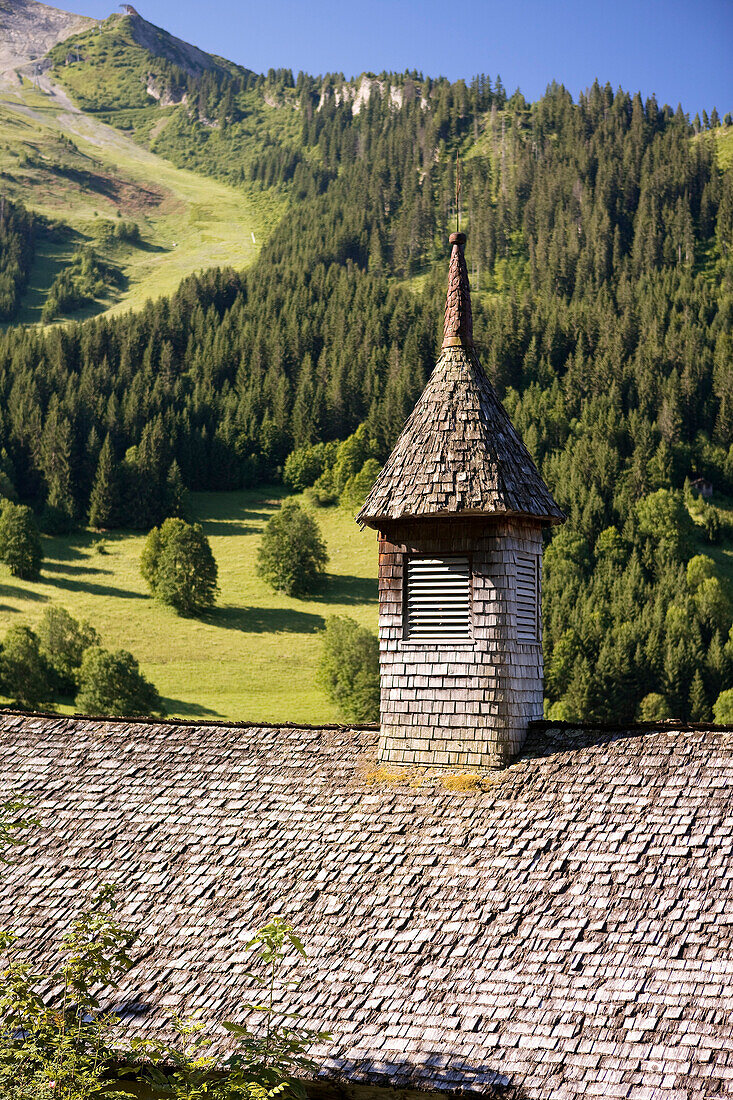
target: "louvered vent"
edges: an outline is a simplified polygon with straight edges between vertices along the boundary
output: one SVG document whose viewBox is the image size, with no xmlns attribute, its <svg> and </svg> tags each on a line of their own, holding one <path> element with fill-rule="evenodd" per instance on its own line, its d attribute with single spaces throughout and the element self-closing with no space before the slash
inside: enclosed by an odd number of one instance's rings
<svg viewBox="0 0 733 1100">
<path fill-rule="evenodd" d="M 442 642 L 471 640 L 470 600 L 470 566 L 468 557 L 432 558 L 411 557 L 407 559 L 404 619 L 404 639 L 411 642 Z"/>
<path fill-rule="evenodd" d="M 517 640 L 521 642 L 538 643 L 539 637 L 539 555 L 523 554 L 516 554 L 516 606 Z"/>
</svg>

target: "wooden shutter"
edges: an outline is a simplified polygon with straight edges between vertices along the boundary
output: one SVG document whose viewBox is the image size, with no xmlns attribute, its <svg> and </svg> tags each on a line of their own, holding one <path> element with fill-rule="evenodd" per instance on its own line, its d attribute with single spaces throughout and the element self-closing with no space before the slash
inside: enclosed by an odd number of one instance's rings
<svg viewBox="0 0 733 1100">
<path fill-rule="evenodd" d="M 539 642 L 539 555 L 518 553 L 516 557 L 516 608 L 517 640 L 521 642 L 534 643 Z"/>
<path fill-rule="evenodd" d="M 442 642 L 471 640 L 470 597 L 470 564 L 467 556 L 442 558 L 410 557 L 406 561 L 404 613 L 404 639 L 413 642 Z"/>
</svg>

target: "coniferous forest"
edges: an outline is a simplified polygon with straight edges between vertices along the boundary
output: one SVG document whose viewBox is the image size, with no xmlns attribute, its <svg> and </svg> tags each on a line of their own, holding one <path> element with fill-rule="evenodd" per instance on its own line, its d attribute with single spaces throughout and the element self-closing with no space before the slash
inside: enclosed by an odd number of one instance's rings
<svg viewBox="0 0 733 1100">
<path fill-rule="evenodd" d="M 372 457 L 384 460 L 435 363 L 441 331 L 448 234 L 455 225 L 455 156 L 461 152 L 461 228 L 466 229 L 479 357 L 569 521 L 550 536 L 544 575 L 546 691 L 552 717 L 619 721 L 673 717 L 709 722 L 715 701 L 733 677 L 732 595 L 699 542 L 733 538 L 711 506 L 694 496 L 688 481 L 703 476 L 722 494 L 733 494 L 733 167 L 717 159 L 718 113 L 701 123 L 652 100 L 595 85 L 576 102 L 558 85 L 532 105 L 487 77 L 452 84 L 411 74 L 371 81 L 371 95 L 356 115 L 339 76 L 320 80 L 273 71 L 265 78 L 210 73 L 185 83 L 186 95 L 154 147 L 176 163 L 250 185 L 280 189 L 288 208 L 254 266 L 243 272 L 215 270 L 187 278 L 172 297 L 149 303 L 141 312 L 44 329 L 8 328 L 0 340 L 0 475 L 20 501 L 32 504 L 49 530 L 63 530 L 88 521 L 90 504 L 104 500 L 106 525 L 147 529 L 175 511 L 184 489 L 228 489 L 281 479 L 287 456 L 324 441 L 345 439 L 364 423 Z M 8 203 L 0 220 L 0 310 L 12 314 L 12 298 L 25 276 L 16 243 L 32 234 L 32 220 Z M 277 97 L 290 120 L 282 135 L 242 154 L 254 95 Z M 169 67 L 164 76 L 182 97 L 185 78 Z"/>
</svg>

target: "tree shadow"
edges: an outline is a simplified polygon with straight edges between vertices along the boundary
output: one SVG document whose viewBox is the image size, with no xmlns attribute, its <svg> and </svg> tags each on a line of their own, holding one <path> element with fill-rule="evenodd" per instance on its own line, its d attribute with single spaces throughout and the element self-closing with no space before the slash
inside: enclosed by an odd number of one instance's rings
<svg viewBox="0 0 733 1100">
<path fill-rule="evenodd" d="M 49 602 L 49 597 L 43 593 L 39 593 L 19 587 L 12 587 L 0 585 L 0 597 L 12 597 L 29 601 L 43 603 Z"/>
<path fill-rule="evenodd" d="M 58 539 L 58 544 L 53 547 L 53 554 L 49 555 L 46 561 L 59 561 L 80 560 L 85 558 L 85 555 L 75 546 L 67 542 L 62 542 Z"/>
<path fill-rule="evenodd" d="M 223 607 L 201 616 L 202 620 L 213 626 L 249 633 L 315 633 L 324 629 L 325 621 L 322 615 L 291 609 Z"/>
<path fill-rule="evenodd" d="M 530 722 L 527 738 L 517 758 L 546 758 L 569 751 L 608 745 L 613 742 L 630 740 L 650 735 L 694 728 L 707 730 L 713 728 L 713 723 L 690 724 L 675 720 L 652 722 L 603 723 L 578 720 L 573 722 L 555 722 L 543 719 Z"/>
<path fill-rule="evenodd" d="M 204 706 L 187 701 L 168 697 L 163 697 L 162 701 L 173 721 L 178 717 L 203 717 L 207 716 L 217 718 L 223 718 L 220 712 Z"/>
<path fill-rule="evenodd" d="M 112 570 L 86 566 L 82 565 L 72 565 L 56 561 L 45 561 L 44 568 L 46 572 L 62 573 L 71 575 L 84 574 L 101 574 L 112 575 Z"/>
<path fill-rule="evenodd" d="M 314 593 L 312 597 L 328 603 L 360 604 L 365 603 L 377 603 L 378 595 L 378 583 L 376 578 L 368 578 L 339 574 L 324 574 L 323 582 L 319 589 L 318 593 Z"/>
<path fill-rule="evenodd" d="M 168 253 L 174 251 L 173 247 L 157 244 L 141 237 L 134 241 L 124 241 L 129 245 L 139 251 L 150 253 Z"/>
<path fill-rule="evenodd" d="M 416 1063 L 382 1061 L 377 1071 L 371 1065 L 365 1074 L 365 1067 L 346 1058 L 335 1057 L 329 1058 L 329 1068 L 325 1073 L 321 1071 L 314 1081 L 308 1081 L 307 1089 L 309 1100 L 328 1100 L 335 1093 L 339 1095 L 338 1083 L 348 1083 L 349 1100 L 372 1100 L 376 1088 L 384 1092 L 385 1100 L 398 1100 L 407 1096 L 417 1097 L 424 1088 L 431 1090 L 424 1095 L 440 1095 L 439 1089 L 445 1089 L 462 1097 L 500 1098 L 504 1100 L 528 1100 L 526 1091 L 507 1074 L 489 1065 L 470 1063 L 443 1053 L 435 1053 Z"/>
<path fill-rule="evenodd" d="M 86 592 L 99 595 L 139 599 L 148 599 L 145 594 L 111 585 L 103 585 L 62 577 L 54 577 L 48 579 L 54 586 L 77 592 Z"/>
<path fill-rule="evenodd" d="M 247 526 L 245 521 L 250 518 L 267 520 L 268 514 L 251 513 L 244 517 L 238 517 L 237 521 L 210 520 L 203 518 L 198 519 L 204 529 L 204 533 L 208 536 L 222 537 L 233 536 L 246 536 L 260 533 L 262 527 L 253 525 Z"/>
</svg>

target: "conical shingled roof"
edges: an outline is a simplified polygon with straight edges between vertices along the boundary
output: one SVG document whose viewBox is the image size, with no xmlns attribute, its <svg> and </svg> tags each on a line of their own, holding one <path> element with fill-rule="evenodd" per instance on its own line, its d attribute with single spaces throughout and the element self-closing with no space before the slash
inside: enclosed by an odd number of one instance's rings
<svg viewBox="0 0 733 1100">
<path fill-rule="evenodd" d="M 368 496 L 357 521 L 377 528 L 382 521 L 414 517 L 485 515 L 529 516 L 545 523 L 561 523 L 565 520 L 484 372 L 472 346 L 472 320 L 468 276 L 463 253 L 465 235 L 453 233 L 442 354 L 391 455 Z"/>
</svg>

